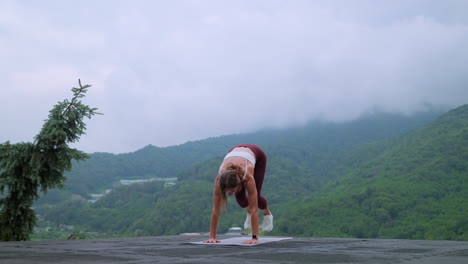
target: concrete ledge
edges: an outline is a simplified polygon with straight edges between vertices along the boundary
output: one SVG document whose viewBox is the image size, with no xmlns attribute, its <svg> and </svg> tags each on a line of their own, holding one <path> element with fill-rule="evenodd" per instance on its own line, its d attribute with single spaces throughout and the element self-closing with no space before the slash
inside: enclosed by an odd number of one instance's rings
<svg viewBox="0 0 468 264">
<path fill-rule="evenodd" d="M 435 263 L 458 264 L 468 264 L 468 242 L 452 241 L 395 240 L 373 239 L 308 238 L 298 238 L 263 244 L 253 247 L 244 247 L 196 245 L 186 243 L 206 239 L 206 236 L 171 236 L 89 240 L 24 242 L 0 242 L 0 263 L 98 263 L 102 264 L 113 263 L 277 263 L 384 263 L 431 264 Z"/>
</svg>

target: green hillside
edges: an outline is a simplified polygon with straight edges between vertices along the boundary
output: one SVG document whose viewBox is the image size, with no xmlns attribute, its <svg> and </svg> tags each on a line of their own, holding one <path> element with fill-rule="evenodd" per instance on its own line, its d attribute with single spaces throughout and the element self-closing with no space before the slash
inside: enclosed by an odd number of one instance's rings
<svg viewBox="0 0 468 264">
<path fill-rule="evenodd" d="M 321 236 L 391 238 L 468 240 L 468 167 L 468 104 L 449 112 L 433 122 L 393 141 L 391 147 L 360 167 L 353 169 L 329 183 L 317 194 L 295 202 L 298 206 L 283 208 L 281 220 L 277 221 L 279 233 L 309 236 Z"/>
<path fill-rule="evenodd" d="M 122 236 L 160 235 L 208 231 L 211 207 L 212 182 L 220 161 L 229 146 L 242 142 L 255 143 L 264 148 L 269 157 L 267 175 L 263 193 L 268 199 L 275 217 L 275 230 L 269 234 L 284 234 L 297 236 L 384 237 L 391 238 L 466 239 L 466 215 L 461 208 L 465 206 L 466 169 L 467 123 L 466 106 L 451 111 L 428 124 L 435 117 L 434 113 L 409 117 L 381 114 L 346 123 L 316 123 L 293 129 L 275 130 L 203 140 L 169 148 L 158 148 L 149 146 L 135 153 L 117 155 L 98 153 L 88 162 L 80 164 L 81 170 L 93 175 L 96 170 L 104 172 L 106 167 L 112 167 L 113 173 L 105 172 L 110 176 L 106 184 L 128 176 L 161 175 L 166 167 L 165 176 L 178 177 L 177 185 L 169 186 L 156 182 L 117 187 L 109 194 L 93 204 L 81 201 L 68 201 L 58 204 L 43 203 L 38 210 L 53 225 L 66 224 L 78 226 L 83 229 Z M 232 226 L 241 226 L 246 215 L 231 200 L 228 213 L 221 218 L 220 233 Z M 106 156 L 111 160 L 117 157 L 123 160 L 102 166 L 95 156 Z M 150 158 L 154 150 L 163 152 L 170 150 L 163 161 Z M 106 188 L 105 183 L 101 185 L 82 181 L 83 185 L 90 184 L 96 188 Z M 86 168 L 93 163 L 100 169 Z M 121 169 L 127 161 L 128 172 Z M 70 180 L 79 173 L 73 170 Z M 187 164 L 178 164 L 184 158 Z"/>
</svg>

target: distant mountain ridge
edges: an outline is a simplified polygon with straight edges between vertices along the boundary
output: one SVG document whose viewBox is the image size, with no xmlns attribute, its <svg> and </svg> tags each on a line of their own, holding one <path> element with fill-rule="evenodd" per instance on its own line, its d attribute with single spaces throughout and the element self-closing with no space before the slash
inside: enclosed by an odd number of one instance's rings
<svg viewBox="0 0 468 264">
<path fill-rule="evenodd" d="M 72 192 L 83 195 L 105 188 L 110 188 L 112 183 L 120 179 L 145 178 L 154 176 L 159 177 L 171 177 L 183 170 L 188 168 L 201 161 L 218 156 L 223 156 L 231 146 L 241 143 L 253 143 L 261 146 L 272 156 L 276 155 L 286 157 L 307 163 L 311 162 L 315 155 L 322 156 L 324 152 L 331 154 L 338 150 L 363 143 L 385 139 L 403 133 L 430 121 L 437 116 L 439 112 L 427 112 L 412 116 L 405 116 L 398 114 L 380 113 L 363 117 L 355 121 L 337 123 L 329 122 L 311 122 L 307 125 L 284 129 L 275 129 L 265 130 L 254 133 L 221 136 L 187 143 L 175 146 L 161 148 L 149 145 L 135 152 L 122 154 L 98 153 L 91 154 L 91 159 L 75 164 L 68 176 L 67 187 Z M 305 159 L 293 157 L 297 154 L 302 155 L 295 150 L 300 148 L 303 153 L 308 152 L 310 156 Z"/>
<path fill-rule="evenodd" d="M 315 122 L 306 126 L 290 129 L 261 131 L 256 133 L 218 137 L 167 148 L 148 146 L 134 153 L 116 155 L 101 153 L 94 153 L 91 160 L 80 164 L 71 173 L 69 190 L 86 192 L 87 178 L 95 179 L 92 189 L 102 188 L 123 177 L 159 176 L 176 176 L 179 180 L 175 186 L 167 188 L 158 183 L 121 187 L 92 205 L 79 202 L 68 202 L 56 205 L 53 210 L 42 210 L 48 221 L 78 225 L 97 231 L 131 236 L 175 234 L 185 232 L 208 231 L 211 204 L 212 182 L 221 158 L 230 146 L 239 143 L 254 143 L 260 145 L 268 154 L 268 168 L 263 193 L 268 199 L 275 214 L 276 224 L 273 234 L 321 236 L 410 238 L 435 239 L 466 239 L 465 221 L 466 215 L 457 204 L 466 205 L 466 174 L 467 105 L 440 115 L 434 112 L 411 116 L 380 114 L 341 124 L 321 122 Z M 220 223 L 220 230 L 241 225 L 246 215 L 233 204 Z M 443 213 L 450 216 L 449 220 L 434 216 L 431 212 Z M 431 178 L 439 179 L 438 172 L 448 174 L 439 181 Z M 98 175 L 106 175 L 105 181 L 99 183 Z M 446 205 L 450 210 L 435 210 Z M 439 220 L 425 221 L 424 216 Z M 437 221 L 440 228 L 433 232 Z M 437 188 L 445 186 L 442 192 Z M 418 203 L 418 198 L 425 203 Z"/>
<path fill-rule="evenodd" d="M 437 116 L 438 112 L 419 113 L 416 117 L 408 117 L 397 114 L 384 114 L 370 115 L 353 122 L 338 123 L 326 122 L 312 122 L 306 125 L 288 129 L 273 129 L 260 131 L 256 133 L 229 135 L 191 142 L 176 146 L 161 148 L 149 145 L 135 152 L 122 154 L 98 153 L 91 154 L 91 159 L 75 164 L 72 171 L 67 175 L 68 179 L 66 186 L 68 196 L 72 193 L 83 195 L 105 189 L 111 188 L 113 183 L 121 179 L 148 178 L 153 176 L 160 177 L 172 177 L 182 170 L 189 168 L 194 164 L 208 158 L 222 155 L 232 146 L 239 143 L 254 143 L 264 147 L 271 157 L 275 153 L 284 156 L 289 156 L 291 146 L 295 146 L 297 141 L 313 141 L 308 138 L 314 138 L 313 144 L 319 144 L 322 136 L 329 137 L 333 135 L 341 140 L 341 144 L 349 144 L 350 140 L 346 140 L 339 134 L 346 135 L 349 129 L 358 130 L 370 124 L 372 128 L 366 130 L 373 138 L 362 137 L 366 140 L 377 140 L 409 130 L 431 120 Z M 329 146 L 309 146 L 320 151 Z M 57 195 L 56 201 L 67 199 L 61 195 Z M 307 151 L 308 146 L 299 146 Z M 387 126 L 381 125 L 388 122 Z"/>
</svg>

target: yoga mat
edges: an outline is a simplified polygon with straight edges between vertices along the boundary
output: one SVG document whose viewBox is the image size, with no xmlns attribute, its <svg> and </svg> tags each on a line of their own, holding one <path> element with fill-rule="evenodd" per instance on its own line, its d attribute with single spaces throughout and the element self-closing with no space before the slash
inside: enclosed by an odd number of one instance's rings
<svg viewBox="0 0 468 264">
<path fill-rule="evenodd" d="M 235 237 L 224 239 L 219 239 L 222 241 L 219 243 L 203 243 L 203 241 L 195 242 L 188 242 L 191 244 L 202 245 L 217 246 L 221 245 L 221 246 L 225 245 L 236 246 L 253 246 L 261 244 L 279 241 L 284 240 L 290 239 L 293 237 L 260 237 L 258 243 L 256 244 L 242 244 L 243 241 L 251 239 L 251 237 L 249 236 L 245 236 L 243 237 Z"/>
</svg>

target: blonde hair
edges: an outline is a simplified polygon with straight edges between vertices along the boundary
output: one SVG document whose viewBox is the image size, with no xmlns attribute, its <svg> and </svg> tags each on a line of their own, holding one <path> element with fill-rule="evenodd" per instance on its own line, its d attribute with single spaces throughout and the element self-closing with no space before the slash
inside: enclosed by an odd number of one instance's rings
<svg viewBox="0 0 468 264">
<path fill-rule="evenodd" d="M 226 168 L 220 171 L 218 182 L 219 180 L 219 185 L 221 192 L 221 208 L 225 209 L 227 206 L 227 199 L 226 192 L 225 194 L 226 189 L 233 188 L 237 187 L 242 182 L 239 175 L 242 175 L 243 171 L 243 170 L 240 166 L 230 163 Z"/>
</svg>

